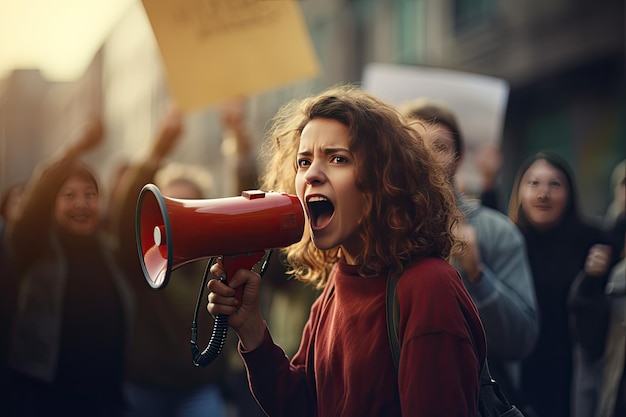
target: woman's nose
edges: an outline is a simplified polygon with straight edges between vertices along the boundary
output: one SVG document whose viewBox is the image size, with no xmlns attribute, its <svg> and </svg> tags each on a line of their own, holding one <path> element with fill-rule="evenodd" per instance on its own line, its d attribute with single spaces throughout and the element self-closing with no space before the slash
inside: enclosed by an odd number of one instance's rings
<svg viewBox="0 0 626 417">
<path fill-rule="evenodd" d="M 549 187 L 545 186 L 540 186 L 537 191 L 537 198 L 541 199 L 545 199 L 549 197 Z"/>
<path fill-rule="evenodd" d="M 306 172 L 304 178 L 307 184 L 314 184 L 322 183 L 326 180 L 326 176 L 322 168 L 320 163 L 313 162 L 309 167 Z"/>
<path fill-rule="evenodd" d="M 85 207 L 88 205 L 87 202 L 87 198 L 83 196 L 79 196 L 74 199 L 74 206 L 77 207 Z"/>
</svg>

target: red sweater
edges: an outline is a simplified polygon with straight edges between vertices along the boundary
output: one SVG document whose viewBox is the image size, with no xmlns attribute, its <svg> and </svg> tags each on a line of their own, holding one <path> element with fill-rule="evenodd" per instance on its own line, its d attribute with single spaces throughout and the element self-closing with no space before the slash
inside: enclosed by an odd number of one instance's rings
<svg viewBox="0 0 626 417">
<path fill-rule="evenodd" d="M 398 375 L 393 365 L 386 328 L 385 307 L 386 274 L 373 278 L 359 278 L 356 267 L 339 262 L 331 273 L 329 284 L 312 307 L 299 350 L 290 363 L 280 347 L 275 346 L 268 331 L 263 342 L 256 350 L 241 353 L 246 365 L 253 393 L 268 415 L 289 417 L 306 416 L 336 417 L 373 416 L 446 416 L 476 416 L 480 366 L 484 361 L 486 349 L 484 332 L 476 308 L 453 267 L 441 259 L 428 259 L 407 269 L 397 287 L 400 310 L 400 336 L 402 348 Z M 329 295 L 331 286 L 335 290 Z"/>
</svg>

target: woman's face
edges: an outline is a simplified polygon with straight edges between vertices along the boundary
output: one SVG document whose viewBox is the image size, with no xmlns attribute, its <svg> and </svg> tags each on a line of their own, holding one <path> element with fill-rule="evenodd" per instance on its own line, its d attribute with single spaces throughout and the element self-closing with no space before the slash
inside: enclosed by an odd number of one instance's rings
<svg viewBox="0 0 626 417">
<path fill-rule="evenodd" d="M 569 199 L 569 192 L 567 180 L 563 172 L 551 165 L 545 160 L 541 159 L 534 162 L 525 173 L 522 178 L 519 189 L 519 197 L 522 209 L 531 225 L 539 230 L 547 230 L 557 225 L 561 220 Z"/>
<path fill-rule="evenodd" d="M 363 247 L 357 232 L 364 212 L 364 200 L 362 192 L 357 189 L 355 181 L 355 159 L 349 148 L 349 129 L 343 124 L 333 119 L 317 118 L 310 121 L 302 131 L 297 158 L 297 171 L 295 181 L 296 192 L 305 209 L 313 242 L 317 248 L 324 250 L 341 247 L 348 263 L 354 263 L 354 257 Z"/>
<path fill-rule="evenodd" d="M 97 188 L 91 180 L 78 176 L 71 176 L 65 181 L 57 194 L 54 213 L 55 219 L 58 225 L 65 230 L 71 233 L 79 235 L 89 235 L 94 233 L 99 225 L 100 217 L 98 194 Z"/>
</svg>

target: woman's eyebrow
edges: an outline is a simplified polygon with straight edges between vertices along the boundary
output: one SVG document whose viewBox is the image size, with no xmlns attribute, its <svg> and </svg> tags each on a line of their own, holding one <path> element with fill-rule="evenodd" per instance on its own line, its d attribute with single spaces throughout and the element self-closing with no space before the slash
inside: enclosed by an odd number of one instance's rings
<svg viewBox="0 0 626 417">
<path fill-rule="evenodd" d="M 342 152 L 351 153 L 350 149 L 342 147 L 333 147 L 329 148 L 324 148 L 322 152 L 325 154 L 330 154 L 338 152 Z M 308 150 L 302 150 L 297 153 L 297 155 L 312 155 L 312 151 Z"/>
</svg>

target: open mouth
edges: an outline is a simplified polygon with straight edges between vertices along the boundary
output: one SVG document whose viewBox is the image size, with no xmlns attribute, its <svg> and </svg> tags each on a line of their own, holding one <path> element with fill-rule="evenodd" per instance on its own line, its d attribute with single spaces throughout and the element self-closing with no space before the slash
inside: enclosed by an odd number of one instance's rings
<svg viewBox="0 0 626 417">
<path fill-rule="evenodd" d="M 307 206 L 310 218 L 311 224 L 315 229 L 323 228 L 325 226 L 329 223 L 334 213 L 334 206 L 327 198 L 320 196 L 311 196 L 307 201 Z"/>
</svg>

